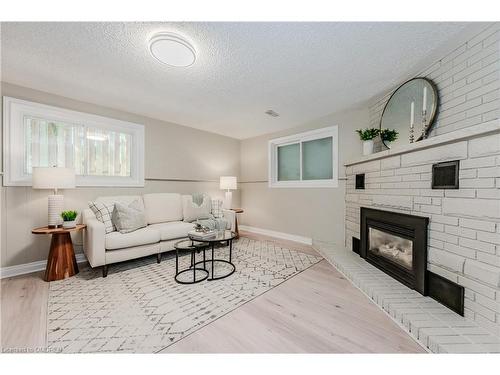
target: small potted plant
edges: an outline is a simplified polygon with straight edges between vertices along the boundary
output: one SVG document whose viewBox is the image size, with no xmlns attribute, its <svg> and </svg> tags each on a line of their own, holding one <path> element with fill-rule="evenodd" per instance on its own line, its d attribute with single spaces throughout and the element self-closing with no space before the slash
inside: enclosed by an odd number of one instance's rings
<svg viewBox="0 0 500 375">
<path fill-rule="evenodd" d="M 359 134 L 360 138 L 363 142 L 363 155 L 369 155 L 373 153 L 374 146 L 374 142 L 373 139 L 377 137 L 379 135 L 380 131 L 379 129 L 373 128 L 369 128 L 365 129 L 359 129 L 355 131 Z"/>
<path fill-rule="evenodd" d="M 397 139 L 399 134 L 397 130 L 393 129 L 382 129 L 380 132 L 380 136 L 382 141 L 387 148 L 390 148 L 390 143 L 396 140 Z"/>
<path fill-rule="evenodd" d="M 78 214 L 76 211 L 68 210 L 70 211 L 64 211 L 60 214 L 63 220 L 63 228 L 69 229 L 71 228 L 75 228 L 76 226 L 76 218 Z"/>
</svg>

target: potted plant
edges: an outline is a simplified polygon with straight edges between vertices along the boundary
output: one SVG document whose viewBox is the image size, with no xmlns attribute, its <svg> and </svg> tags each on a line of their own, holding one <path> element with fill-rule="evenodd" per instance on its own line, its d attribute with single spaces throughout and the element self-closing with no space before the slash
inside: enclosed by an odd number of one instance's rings
<svg viewBox="0 0 500 375">
<path fill-rule="evenodd" d="M 397 130 L 393 129 L 382 129 L 380 132 L 380 136 L 382 141 L 387 148 L 390 148 L 390 143 L 396 140 L 397 139 L 399 134 Z"/>
<path fill-rule="evenodd" d="M 377 137 L 379 135 L 380 131 L 379 129 L 373 128 L 369 128 L 365 129 L 359 129 L 355 131 L 359 134 L 360 138 L 363 142 L 363 155 L 369 155 L 373 153 L 374 146 L 374 142 L 373 139 Z"/>
<path fill-rule="evenodd" d="M 78 214 L 76 211 L 68 210 L 70 211 L 64 211 L 60 214 L 63 219 L 63 228 L 69 229 L 70 228 L 75 228 L 76 226 L 76 218 Z"/>
</svg>

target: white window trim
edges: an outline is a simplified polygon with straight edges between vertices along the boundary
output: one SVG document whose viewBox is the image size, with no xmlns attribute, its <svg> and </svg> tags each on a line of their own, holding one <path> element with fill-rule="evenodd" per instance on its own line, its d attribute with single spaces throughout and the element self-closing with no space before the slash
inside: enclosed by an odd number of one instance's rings
<svg viewBox="0 0 500 375">
<path fill-rule="evenodd" d="M 328 127 L 273 139 L 268 142 L 268 182 L 270 188 L 334 188 L 338 187 L 338 125 Z M 311 140 L 325 138 L 332 137 L 332 166 L 333 168 L 332 179 L 326 180 L 309 180 L 287 181 L 277 181 L 277 153 L 278 147 L 289 144 L 300 143 Z M 302 178 L 302 146 L 300 146 L 300 175 Z"/>
<path fill-rule="evenodd" d="M 87 186 L 100 187 L 105 186 L 144 187 L 144 129 L 143 125 L 61 108 L 15 98 L 3 96 L 3 151 L 4 186 L 32 186 L 31 175 L 24 174 L 24 116 L 32 116 L 64 122 L 115 131 L 125 132 L 131 135 L 132 142 L 131 153 L 131 177 L 109 176 L 76 176 L 76 186 Z"/>
</svg>

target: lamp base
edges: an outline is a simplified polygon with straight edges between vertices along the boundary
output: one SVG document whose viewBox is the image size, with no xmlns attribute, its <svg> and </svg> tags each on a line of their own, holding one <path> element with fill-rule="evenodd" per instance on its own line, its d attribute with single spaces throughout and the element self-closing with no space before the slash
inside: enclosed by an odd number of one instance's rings
<svg viewBox="0 0 500 375">
<path fill-rule="evenodd" d="M 231 191 L 227 191 L 225 194 L 225 197 L 223 207 L 225 209 L 230 209 L 232 205 L 232 193 Z"/>
<path fill-rule="evenodd" d="M 48 200 L 48 226 L 54 228 L 62 225 L 63 221 L 62 217 L 60 215 L 64 208 L 64 195 L 53 194 L 55 195 L 49 195 Z"/>
</svg>

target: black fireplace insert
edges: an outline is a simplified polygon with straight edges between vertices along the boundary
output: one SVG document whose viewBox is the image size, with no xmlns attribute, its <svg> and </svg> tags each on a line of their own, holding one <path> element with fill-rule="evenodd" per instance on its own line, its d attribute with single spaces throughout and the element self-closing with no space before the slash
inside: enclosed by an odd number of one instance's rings
<svg viewBox="0 0 500 375">
<path fill-rule="evenodd" d="M 364 258 L 369 262 L 404 284 L 427 296 L 426 278 L 427 258 L 427 236 L 428 218 L 393 212 L 361 207 L 361 239 L 360 256 Z"/>
</svg>

